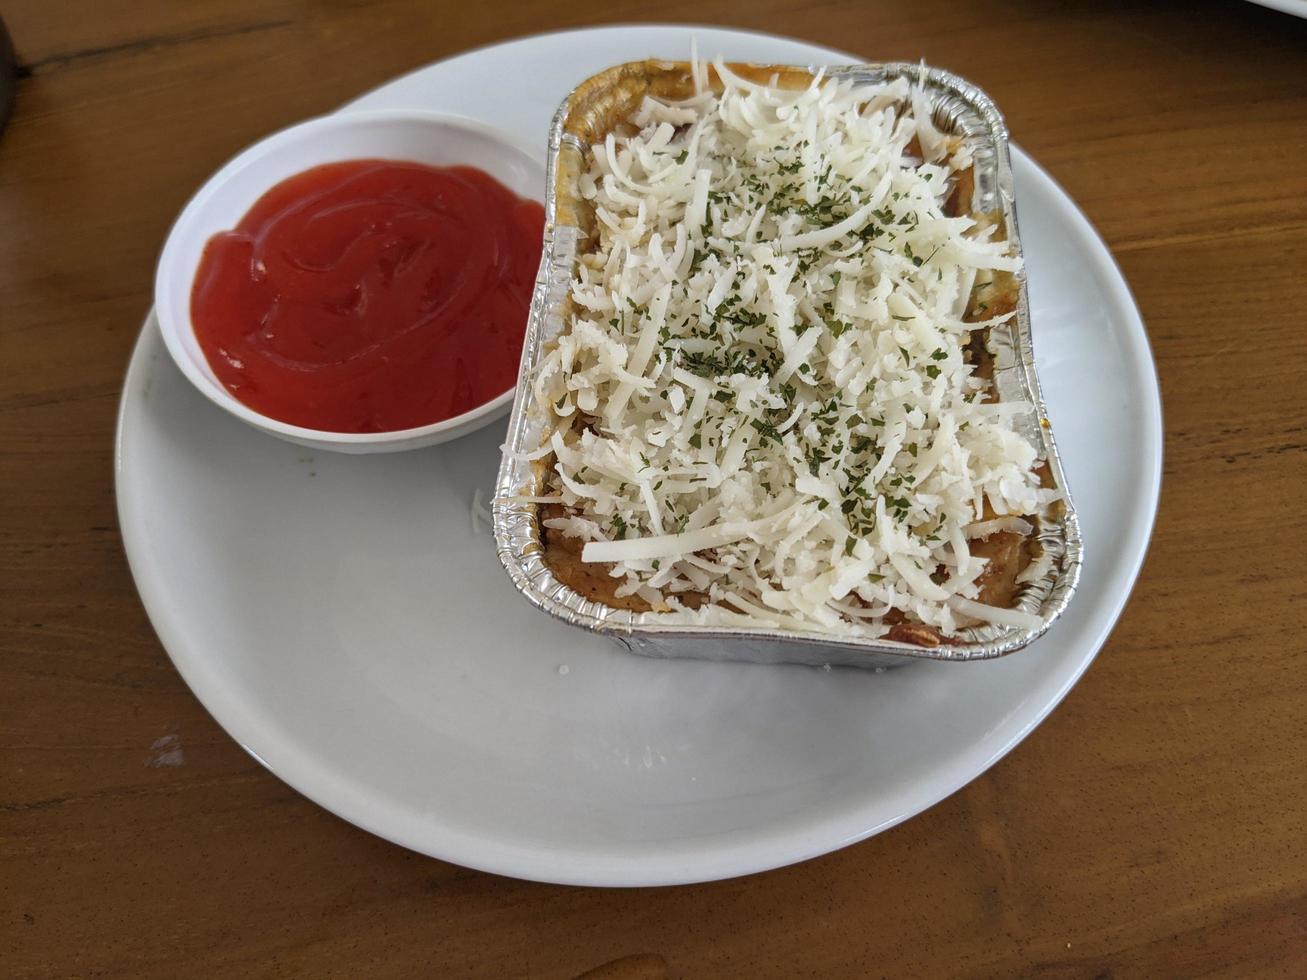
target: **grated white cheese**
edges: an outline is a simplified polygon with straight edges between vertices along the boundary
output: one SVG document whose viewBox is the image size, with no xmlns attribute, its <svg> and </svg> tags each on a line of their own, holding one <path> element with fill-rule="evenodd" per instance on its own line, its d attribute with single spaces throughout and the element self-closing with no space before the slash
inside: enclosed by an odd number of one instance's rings
<svg viewBox="0 0 1307 980">
<path fill-rule="evenodd" d="M 596 146 L 582 186 L 598 217 L 596 247 L 583 257 L 572 286 L 573 319 L 535 378 L 537 396 L 557 414 L 554 475 L 544 492 L 560 497 L 570 516 L 545 523 L 584 542 L 583 561 L 610 563 L 621 593 L 646 596 L 676 619 L 718 624 L 748 622 L 878 636 L 891 609 L 947 632 L 976 620 L 1024 626 L 1029 616 L 976 603 L 984 560 L 971 555 L 966 540 L 1002 527 L 1017 528 L 1049 498 L 1031 471 L 1038 454 L 1015 430 L 1011 419 L 1031 406 L 983 403 L 984 385 L 962 355 L 971 331 L 1006 321 L 1007 316 L 974 325 L 961 319 L 977 276 L 1020 267 L 1007 245 L 972 219 L 944 214 L 954 168 L 970 161 L 914 112 L 915 96 L 905 80 L 869 87 L 818 79 L 806 90 L 783 90 L 738 79 L 718 62 L 725 90 L 669 105 L 647 97 L 634 118 L 640 132 Z M 675 598 L 689 591 L 711 600 L 693 611 Z M 914 137 L 926 160 L 909 156 Z M 986 502 L 999 519 L 984 523 Z"/>
</svg>

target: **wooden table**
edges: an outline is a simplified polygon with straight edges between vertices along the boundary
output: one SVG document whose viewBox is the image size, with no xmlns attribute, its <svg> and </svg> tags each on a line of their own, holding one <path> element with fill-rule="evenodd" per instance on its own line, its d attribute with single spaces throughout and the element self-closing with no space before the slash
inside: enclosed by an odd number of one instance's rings
<svg viewBox="0 0 1307 980">
<path fill-rule="evenodd" d="M 165 230 L 187 196 L 220 161 L 272 129 L 327 109 L 391 76 L 470 47 L 533 31 L 640 17 L 651 8 L 626 1 L 458 5 L 149 0 L 11 1 L 4 10 L 21 64 L 14 116 L 0 143 L 0 976 L 227 975 L 568 977 L 624 957 L 611 976 L 1307 976 L 1307 491 L 1307 22 L 1244 3 L 806 3 L 667 0 L 658 16 L 747 26 L 859 51 L 870 59 L 924 58 L 975 79 L 1003 106 L 1016 139 L 1062 183 L 1104 234 L 1136 293 L 1154 346 L 1165 401 L 1167 452 L 1161 508 L 1150 556 L 1120 625 L 1083 681 L 1043 727 L 985 776 L 915 820 L 841 852 L 766 875 L 693 887 L 620 892 L 520 883 L 440 863 L 386 844 L 317 808 L 259 767 L 213 723 L 173 670 L 137 600 L 115 523 L 111 460 L 115 406 L 128 354 L 150 300 L 152 267 Z M 185 766 L 160 765 L 174 747 L 184 750 Z"/>
</svg>

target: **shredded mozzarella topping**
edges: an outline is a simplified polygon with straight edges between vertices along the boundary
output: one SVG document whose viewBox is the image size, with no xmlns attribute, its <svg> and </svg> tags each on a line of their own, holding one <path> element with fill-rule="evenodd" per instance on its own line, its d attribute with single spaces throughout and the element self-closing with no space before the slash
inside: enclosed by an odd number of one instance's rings
<svg viewBox="0 0 1307 980">
<path fill-rule="evenodd" d="M 1049 499 L 1033 473 L 1037 450 L 1015 431 L 1011 419 L 1031 406 L 991 403 L 962 353 L 971 333 L 1008 319 L 969 323 L 962 320 L 976 279 L 1020 268 L 1008 245 L 971 219 L 944 214 L 954 171 L 971 162 L 913 110 L 915 94 L 904 79 L 868 88 L 817 78 L 806 90 L 784 90 L 739 79 L 718 61 L 724 91 L 670 104 L 647 98 L 633 119 L 640 131 L 596 145 L 581 188 L 597 216 L 597 243 L 581 260 L 572 286 L 573 318 L 534 378 L 537 396 L 556 416 L 553 475 L 543 492 L 560 497 L 570 515 L 545 524 L 584 541 L 583 561 L 609 563 L 622 595 L 642 595 L 671 617 L 700 623 L 768 625 L 880 636 L 891 609 L 948 633 L 977 620 L 1019 627 L 1031 617 L 974 602 L 985 561 L 970 555 L 967 539 L 1001 528 L 1017 529 Z M 708 599 L 695 610 L 677 600 L 688 592 Z"/>
</svg>

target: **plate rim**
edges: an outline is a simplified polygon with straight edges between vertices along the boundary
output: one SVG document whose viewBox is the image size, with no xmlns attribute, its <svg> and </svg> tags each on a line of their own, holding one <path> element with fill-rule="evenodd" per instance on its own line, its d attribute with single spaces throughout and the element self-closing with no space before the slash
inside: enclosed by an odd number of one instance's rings
<svg viewBox="0 0 1307 980">
<path fill-rule="evenodd" d="M 1090 269 L 1125 321 L 1131 365 L 1139 376 L 1131 380 L 1148 405 L 1145 448 L 1151 450 L 1139 469 L 1147 490 L 1132 512 L 1128 547 L 1102 575 L 1123 585 L 1108 593 L 1107 614 L 1075 666 L 1029 718 L 988 753 L 962 752 L 931 773 L 930 789 L 890 818 L 851 832 L 841 828 L 858 808 L 847 808 L 837 817 L 804 815 L 797 830 L 788 826 L 795 818 L 770 824 L 743 840 L 721 841 L 723 834 L 681 838 L 675 851 L 634 844 L 621 853 L 559 851 L 483 835 L 428 821 L 425 836 L 395 825 L 413 822 L 400 812 L 388 821 L 322 759 L 315 760 L 297 745 L 281 744 L 265 758 L 253 745 L 262 726 L 238 701 L 219 699 L 224 689 L 205 674 L 200 657 L 192 651 L 148 566 L 139 520 L 124 486 L 127 417 L 131 401 L 145 383 L 151 343 L 163 346 L 152 307 L 134 346 L 119 401 L 114 435 L 114 478 L 117 516 L 130 571 L 147 615 L 166 653 L 190 690 L 224 731 L 272 774 L 326 810 L 383 839 L 434 858 L 478 870 L 530 880 L 562 884 L 631 887 L 697 883 L 759 872 L 807 860 L 876 835 L 936 805 L 988 770 L 1041 724 L 1085 673 L 1119 620 L 1146 559 L 1160 496 L 1164 446 L 1161 398 L 1156 364 L 1142 316 L 1114 255 L 1072 198 L 1043 168 L 1013 143 L 1013 156 L 1045 183 L 1080 245 L 1103 260 Z M 849 55 L 805 41 L 772 34 L 703 25 L 607 25 L 506 39 L 407 72 L 345 104 L 344 111 L 387 87 L 449 61 L 507 46 L 575 35 L 627 30 L 697 32 L 757 38 L 803 46 L 827 57 Z M 767 669 L 741 664 L 739 669 Z M 439 832 L 433 846 L 431 828 Z"/>
</svg>

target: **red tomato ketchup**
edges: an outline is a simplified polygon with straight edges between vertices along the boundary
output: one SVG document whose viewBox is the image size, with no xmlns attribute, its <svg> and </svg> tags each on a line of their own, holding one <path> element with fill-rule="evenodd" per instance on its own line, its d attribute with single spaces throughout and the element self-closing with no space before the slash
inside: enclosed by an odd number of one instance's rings
<svg viewBox="0 0 1307 980">
<path fill-rule="evenodd" d="M 522 346 L 530 297 L 542 247 L 543 207 L 517 197 L 493 178 L 473 167 L 435 168 L 407 162 L 357 160 L 316 167 L 281 182 L 262 196 L 233 231 L 216 234 L 206 245 L 193 286 L 190 309 L 197 339 L 218 379 L 244 404 L 274 419 L 318 430 L 359 433 L 404 429 L 448 419 L 495 398 L 514 386 Z"/>
</svg>

